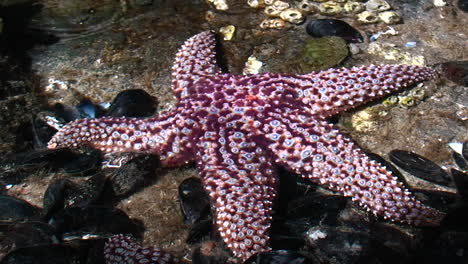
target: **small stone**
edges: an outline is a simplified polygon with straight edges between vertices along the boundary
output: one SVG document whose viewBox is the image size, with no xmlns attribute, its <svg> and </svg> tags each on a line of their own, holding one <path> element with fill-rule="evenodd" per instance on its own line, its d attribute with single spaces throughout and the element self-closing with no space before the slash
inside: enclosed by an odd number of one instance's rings
<svg viewBox="0 0 468 264">
<path fill-rule="evenodd" d="M 244 68 L 243 73 L 244 75 L 249 74 L 255 74 L 259 73 L 259 71 L 263 64 L 262 62 L 256 59 L 256 57 L 252 56 L 250 56 L 247 61 Z"/>
<path fill-rule="evenodd" d="M 215 9 L 223 11 L 228 10 L 229 8 L 228 3 L 227 5 L 226 0 L 207 0 L 207 2 L 213 4 L 215 7 Z"/>
<path fill-rule="evenodd" d="M 370 12 L 380 12 L 385 11 L 390 9 L 391 7 L 386 1 L 382 0 L 370 0 L 365 4 L 366 6 L 366 10 Z"/>
<path fill-rule="evenodd" d="M 393 11 L 384 11 L 386 12 L 382 12 L 378 15 L 381 21 L 382 21 L 386 24 L 393 24 L 398 23 L 401 19 L 398 13 L 397 13 Z"/>
<path fill-rule="evenodd" d="M 443 0 L 434 0 L 433 2 L 436 7 L 442 7 L 447 5 L 447 3 Z"/>
<path fill-rule="evenodd" d="M 260 8 L 265 6 L 265 2 L 262 0 L 248 0 L 247 3 L 250 7 L 255 8 Z"/>
<path fill-rule="evenodd" d="M 236 29 L 234 25 L 229 25 L 220 28 L 219 31 L 223 36 L 223 40 L 229 41 L 230 40 L 231 40 L 235 32 L 235 28 Z"/>
</svg>

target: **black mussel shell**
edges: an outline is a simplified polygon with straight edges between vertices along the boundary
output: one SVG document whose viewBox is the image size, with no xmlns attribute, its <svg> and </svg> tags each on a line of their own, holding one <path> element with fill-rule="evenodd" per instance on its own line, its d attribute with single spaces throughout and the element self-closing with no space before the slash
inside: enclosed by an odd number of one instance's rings
<svg viewBox="0 0 468 264">
<path fill-rule="evenodd" d="M 71 174 L 74 176 L 87 176 L 93 174 L 100 167 L 100 163 L 102 159 L 101 157 L 101 153 L 99 150 L 95 150 L 89 149 L 91 150 L 81 153 L 77 153 L 75 157 L 67 162 L 63 164 L 63 169 L 66 173 Z"/>
<path fill-rule="evenodd" d="M 210 210 L 209 196 L 204 189 L 201 180 L 198 178 L 193 177 L 184 180 L 179 186 L 179 200 L 180 204 L 184 217 L 184 222 L 187 224 L 193 224 L 200 220 L 204 218 L 209 214 Z"/>
<path fill-rule="evenodd" d="M 465 12 L 468 12 L 468 0 L 458 0 L 457 5 L 459 9 Z"/>
<path fill-rule="evenodd" d="M 458 231 L 451 231 L 445 231 L 441 233 L 436 237 L 432 237 L 427 245 L 418 252 L 419 254 L 413 257 L 418 260 L 411 263 L 434 264 L 440 263 L 461 264 L 466 264 L 468 259 L 465 253 L 468 251 L 468 232 Z"/>
<path fill-rule="evenodd" d="M 76 107 L 76 108 L 80 114 L 80 118 L 96 118 L 102 115 L 103 114 L 103 110 L 98 106 L 94 104 L 88 99 L 83 99 Z"/>
<path fill-rule="evenodd" d="M 73 188 L 78 190 L 77 184 L 68 179 L 60 179 L 51 183 L 47 188 L 44 194 L 43 201 L 43 208 L 45 212 L 46 218 L 47 220 L 49 216 L 57 211 L 62 210 L 65 206 L 65 190 Z"/>
<path fill-rule="evenodd" d="M 13 197 L 4 195 L 0 195 L 0 221 L 7 221 L 9 222 L 26 220 L 30 221 L 39 220 L 42 214 L 42 210 L 34 206 L 23 200 Z"/>
<path fill-rule="evenodd" d="M 98 173 L 80 184 L 75 183 L 67 179 L 60 179 L 49 185 L 45 192 L 43 202 L 43 207 L 46 213 L 47 218 L 56 212 L 67 207 L 86 207 L 90 205 L 98 199 L 105 184 L 105 179 L 104 174 Z"/>
<path fill-rule="evenodd" d="M 126 153 L 122 156 L 114 157 L 116 159 L 124 158 L 118 162 L 124 163 L 118 169 L 114 170 L 109 170 L 108 173 L 109 184 L 113 195 L 118 196 L 125 196 L 131 194 L 143 186 L 147 180 L 154 176 L 154 170 L 158 164 L 154 156 L 150 155 L 133 155 L 133 153 L 128 156 L 130 160 L 126 161 L 127 157 Z"/>
<path fill-rule="evenodd" d="M 425 204 L 426 204 L 439 210 L 445 212 L 449 208 L 455 205 L 457 201 L 458 198 L 456 194 L 449 192 L 436 191 L 424 190 L 418 190 L 417 194 L 415 195 L 420 196 L 420 200 L 423 200 Z"/>
<path fill-rule="evenodd" d="M 1 262 L 1 264 L 73 264 L 82 263 L 81 261 L 82 257 L 79 250 L 69 246 L 56 244 L 58 245 L 43 245 L 31 247 L 23 248 L 14 251 L 7 255 Z"/>
<path fill-rule="evenodd" d="M 288 204 L 288 209 L 286 217 L 291 219 L 305 217 L 309 217 L 318 221 L 324 221 L 324 217 L 332 219 L 336 219 L 338 215 L 345 207 L 349 199 L 345 197 L 341 196 L 325 195 L 317 192 L 313 192 L 301 197 L 299 197 Z"/>
<path fill-rule="evenodd" d="M 48 143 L 52 137 L 57 131 L 56 129 L 52 127 L 44 120 L 39 116 L 37 116 L 33 118 L 32 122 L 33 138 L 34 148 L 37 149 L 46 148 Z"/>
<path fill-rule="evenodd" d="M 349 42 L 363 42 L 363 38 L 361 34 L 349 24 L 341 20 L 333 19 L 317 19 L 309 22 L 306 27 L 306 32 L 313 37 L 336 36 L 340 37 Z"/>
<path fill-rule="evenodd" d="M 90 206 L 85 208 L 74 207 L 72 208 L 67 208 L 53 215 L 53 216 L 49 222 L 55 227 L 60 235 L 65 236 L 69 233 L 77 234 L 75 233 L 104 234 L 106 233 L 111 234 L 131 234 L 136 237 L 140 237 L 142 229 L 141 225 L 131 219 L 122 211 L 115 208 L 95 206 Z"/>
<path fill-rule="evenodd" d="M 398 251 L 383 245 L 386 241 L 381 243 L 372 237 L 372 233 L 370 229 L 363 225 L 350 225 L 348 226 L 339 226 L 335 227 L 323 226 L 318 226 L 313 228 L 307 232 L 307 236 L 311 249 L 311 253 L 316 257 L 322 260 L 322 263 L 406 263 L 403 255 Z"/>
<path fill-rule="evenodd" d="M 452 155 L 452 157 L 458 167 L 463 170 L 468 170 L 468 161 L 460 154 L 456 152 L 453 152 Z"/>
<path fill-rule="evenodd" d="M 7 158 L 1 165 L 8 165 L 17 167 L 16 168 L 29 169 L 44 168 L 42 169 L 59 170 L 64 169 L 64 170 L 74 174 L 85 174 L 92 172 L 97 166 L 97 164 L 100 160 L 100 151 L 92 151 L 89 153 L 81 153 L 64 148 L 62 149 L 58 149 L 48 150 L 50 149 L 35 150 L 16 154 Z"/>
<path fill-rule="evenodd" d="M 26 168 L 32 167 L 33 168 L 42 167 L 50 169 L 57 169 L 63 166 L 63 164 L 72 159 L 77 155 L 71 151 L 67 149 L 57 149 L 55 150 L 43 149 L 41 150 L 37 150 L 19 153 L 13 155 L 5 158 L 5 160 L 2 165 L 7 164 L 11 166 Z"/>
<path fill-rule="evenodd" d="M 272 248 L 278 249 L 282 249 L 297 250 L 304 247 L 305 243 L 305 235 L 306 231 L 310 229 L 314 224 L 312 223 L 315 219 L 308 218 L 284 219 L 276 217 L 278 218 L 274 218 L 270 231 L 270 235 L 271 239 L 270 243 Z"/>
<path fill-rule="evenodd" d="M 368 152 L 366 152 L 366 155 L 370 157 L 372 159 L 376 161 L 381 165 L 383 166 L 389 171 L 396 177 L 397 177 L 399 181 L 401 181 L 406 185 L 407 183 L 405 178 L 397 168 L 389 162 L 379 155 L 374 153 Z"/>
<path fill-rule="evenodd" d="M 450 62 L 446 62 L 441 64 L 442 74 L 448 79 L 460 85 L 464 86 L 468 86 L 468 61 L 452 61 Z"/>
<path fill-rule="evenodd" d="M 419 155 L 412 152 L 400 150 L 392 150 L 389 154 L 390 160 L 398 166 L 407 172 L 417 177 L 433 182 L 441 184 L 446 184 L 450 182 L 450 176 L 439 166 L 433 162 Z"/>
<path fill-rule="evenodd" d="M 461 171 L 455 169 L 451 169 L 451 174 L 454 180 L 456 188 L 457 188 L 457 192 L 461 197 L 465 204 L 468 206 L 468 174 Z"/>
<path fill-rule="evenodd" d="M 464 142 L 463 144 L 462 151 L 462 155 L 464 158 L 464 159 L 468 161 L 468 142 Z"/>
<path fill-rule="evenodd" d="M 214 229 L 213 226 L 213 222 L 211 218 L 208 219 L 199 221 L 197 223 L 193 224 L 190 230 L 187 238 L 186 241 L 187 244 L 193 244 L 201 242 L 205 237 L 210 237 Z"/>
<path fill-rule="evenodd" d="M 78 109 L 74 107 L 65 105 L 58 103 L 53 106 L 51 110 L 54 114 L 55 117 L 59 117 L 62 121 L 63 119 L 64 124 L 73 121 L 77 119 L 81 119 L 82 115 Z"/>
<path fill-rule="evenodd" d="M 311 264 L 320 263 L 319 261 L 303 253 L 295 251 L 283 250 L 273 250 L 273 251 L 258 253 L 248 259 L 244 264 Z"/>
<path fill-rule="evenodd" d="M 445 217 L 442 222 L 442 226 L 450 230 L 457 230 L 461 231 L 468 232 L 468 226 L 466 223 L 466 219 L 468 219 L 468 206 L 465 201 L 459 204 L 459 205 L 449 209 L 446 216 Z"/>
<path fill-rule="evenodd" d="M 53 244 L 58 240 L 55 236 L 55 229 L 51 226 L 45 223 L 41 222 L 22 222 L 20 223 L 15 223 L 3 226 L 0 235 L 0 258 L 5 255 L 17 249 L 22 248 L 40 245 Z"/>
<path fill-rule="evenodd" d="M 134 89 L 130 90 L 127 90 L 119 93 L 114 100 L 111 105 L 106 115 L 114 117 L 147 117 L 155 114 L 156 110 L 156 101 L 153 97 L 143 90 L 139 89 Z"/>
</svg>

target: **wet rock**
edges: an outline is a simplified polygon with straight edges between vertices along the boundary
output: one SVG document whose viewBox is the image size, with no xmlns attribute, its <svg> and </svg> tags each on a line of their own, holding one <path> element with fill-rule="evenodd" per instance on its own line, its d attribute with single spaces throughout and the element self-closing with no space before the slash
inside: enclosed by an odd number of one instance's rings
<svg viewBox="0 0 468 264">
<path fill-rule="evenodd" d="M 306 29 L 307 33 L 313 37 L 336 36 L 342 38 L 348 42 L 354 43 L 359 42 L 363 42 L 363 38 L 361 34 L 354 28 L 347 23 L 341 20 L 335 19 L 317 19 L 311 21 L 307 24 Z"/>
<path fill-rule="evenodd" d="M 179 186 L 179 200 L 183 215 L 184 215 L 184 223 L 189 224 L 193 224 L 199 221 L 209 215 L 210 209 L 209 197 L 204 189 L 200 179 L 193 177 L 184 180 Z"/>
<path fill-rule="evenodd" d="M 127 90 L 119 93 L 114 100 L 111 105 L 106 115 L 114 117 L 146 117 L 151 116 L 155 113 L 156 109 L 156 103 L 155 99 L 143 90 L 137 89 Z"/>
<path fill-rule="evenodd" d="M 26 220 L 30 221 L 39 220 L 42 214 L 42 209 L 37 208 L 25 201 L 14 197 L 4 195 L 0 195 L 0 221 L 14 222 L 15 221 L 22 221 Z"/>
<path fill-rule="evenodd" d="M 272 250 L 274 251 L 260 253 L 253 256 L 248 259 L 244 264 L 309 264 L 320 263 L 315 259 L 303 253 L 294 251 L 282 250 Z"/>
<path fill-rule="evenodd" d="M 399 150 L 392 150 L 389 154 L 390 160 L 398 166 L 409 173 L 417 177 L 433 182 L 441 184 L 448 184 L 451 180 L 449 175 L 439 166 L 433 162 L 415 153 L 407 151 Z"/>
<path fill-rule="evenodd" d="M 94 1 L 90 2 L 84 1 L 69 1 L 57 3 L 53 1 L 49 1 L 41 2 L 42 11 L 34 16 L 33 28 L 43 30 L 63 39 L 100 31 L 117 19 L 122 15 L 121 5 L 111 0 L 104 0 L 102 1 Z"/>
<path fill-rule="evenodd" d="M 443 76 L 452 81 L 460 85 L 464 86 L 468 86 L 468 61 L 453 61 L 451 62 L 446 62 L 441 64 L 441 68 L 442 70 Z"/>
<path fill-rule="evenodd" d="M 311 39 L 307 40 L 305 44 L 302 49 L 300 65 L 302 72 L 308 72 L 322 70 L 330 68 L 335 66 L 342 62 L 349 54 L 348 48 L 345 41 L 342 38 L 334 36 L 328 36 L 326 37 Z"/>
</svg>

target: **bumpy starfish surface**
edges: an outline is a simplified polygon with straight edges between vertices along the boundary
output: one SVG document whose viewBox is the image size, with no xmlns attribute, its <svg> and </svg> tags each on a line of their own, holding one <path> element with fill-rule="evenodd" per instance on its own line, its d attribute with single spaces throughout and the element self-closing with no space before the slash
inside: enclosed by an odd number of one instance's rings
<svg viewBox="0 0 468 264">
<path fill-rule="evenodd" d="M 195 160 L 205 188 L 209 194 L 214 208 L 216 225 L 224 241 L 236 256 L 244 260 L 255 253 L 270 250 L 268 232 L 272 218 L 272 205 L 277 194 L 278 180 L 274 165 L 281 165 L 302 176 L 335 191 L 340 192 L 373 213 L 395 221 L 416 225 L 438 225 L 444 214 L 421 203 L 387 169 L 368 157 L 347 137 L 339 132 L 336 126 L 327 122 L 327 118 L 420 81 L 435 77 L 435 72 L 427 67 L 391 65 L 355 67 L 350 69 L 331 69 L 315 73 L 296 75 L 265 73 L 250 75 L 223 74 L 215 61 L 215 36 L 210 32 L 203 32 L 187 40 L 177 54 L 172 73 L 172 88 L 178 101 L 174 108 L 154 117 L 144 119 L 134 118 L 113 118 L 85 119 L 72 122 L 61 129 L 48 144 L 49 148 L 68 147 L 88 145 L 106 152 L 145 152 L 156 153 L 165 164 L 174 166 Z"/>
</svg>

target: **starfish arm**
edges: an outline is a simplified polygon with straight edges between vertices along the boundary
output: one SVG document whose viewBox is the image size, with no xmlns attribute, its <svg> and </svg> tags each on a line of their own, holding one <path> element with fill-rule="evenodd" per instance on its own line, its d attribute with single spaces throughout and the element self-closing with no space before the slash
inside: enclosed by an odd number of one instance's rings
<svg viewBox="0 0 468 264">
<path fill-rule="evenodd" d="M 205 31 L 194 36 L 187 40 L 182 47 L 181 47 L 176 55 L 175 62 L 172 69 L 172 88 L 176 97 L 179 99 L 184 98 L 188 95 L 187 92 L 188 87 L 196 80 L 198 76 L 218 74 L 222 72 L 216 64 L 215 52 L 216 40 L 215 35 L 209 31 Z"/>
<path fill-rule="evenodd" d="M 197 155 L 197 162 L 204 186 L 210 196 L 215 213 L 215 220 L 219 233 L 229 249 L 233 251 L 234 255 L 244 261 L 257 252 L 270 251 L 268 244 L 269 239 L 268 232 L 272 219 L 272 203 L 276 196 L 277 180 L 275 172 L 270 161 L 265 158 L 265 153 L 252 142 L 248 141 L 245 133 L 238 131 L 227 131 L 222 128 L 218 130 L 208 131 L 199 140 Z"/>
<path fill-rule="evenodd" d="M 375 214 L 392 220 L 415 225 L 438 225 L 444 216 L 442 212 L 422 204 L 415 196 L 384 167 L 369 158 L 347 137 L 339 133 L 338 129 L 325 121 L 306 119 L 302 115 L 294 113 L 276 113 L 267 119 L 263 128 L 266 133 L 266 139 L 270 150 L 276 157 L 276 162 L 309 179 L 352 198 L 356 202 Z"/>
<path fill-rule="evenodd" d="M 355 67 L 348 69 L 344 68 L 338 69 L 333 69 L 297 76 L 296 86 L 301 88 L 298 89 L 301 100 L 304 104 L 309 105 L 312 114 L 322 118 L 326 118 L 376 99 L 421 81 L 431 79 L 436 77 L 436 72 L 430 68 L 417 66 L 403 65 L 369 65 L 371 66 Z"/>
<path fill-rule="evenodd" d="M 74 121 L 66 125 L 58 131 L 48 143 L 48 148 L 50 149 L 70 147 L 75 148 L 81 146 L 89 146 L 100 150 L 104 152 L 131 152 L 152 153 L 160 155 L 162 161 L 168 160 L 168 165 L 179 164 L 188 160 L 192 160 L 190 153 L 193 153 L 190 137 L 194 130 L 193 128 L 194 122 L 190 118 L 185 118 L 176 111 L 163 113 L 161 116 L 145 119 L 135 118 L 120 118 L 106 117 L 95 119 L 83 119 Z"/>
<path fill-rule="evenodd" d="M 154 247 L 143 247 L 135 242 L 131 237 L 120 234 L 111 236 L 105 243 L 104 248 L 104 257 L 106 264 L 136 263 L 168 264 L 173 264 L 178 262 L 173 256 L 165 252 L 158 248 Z"/>
</svg>

